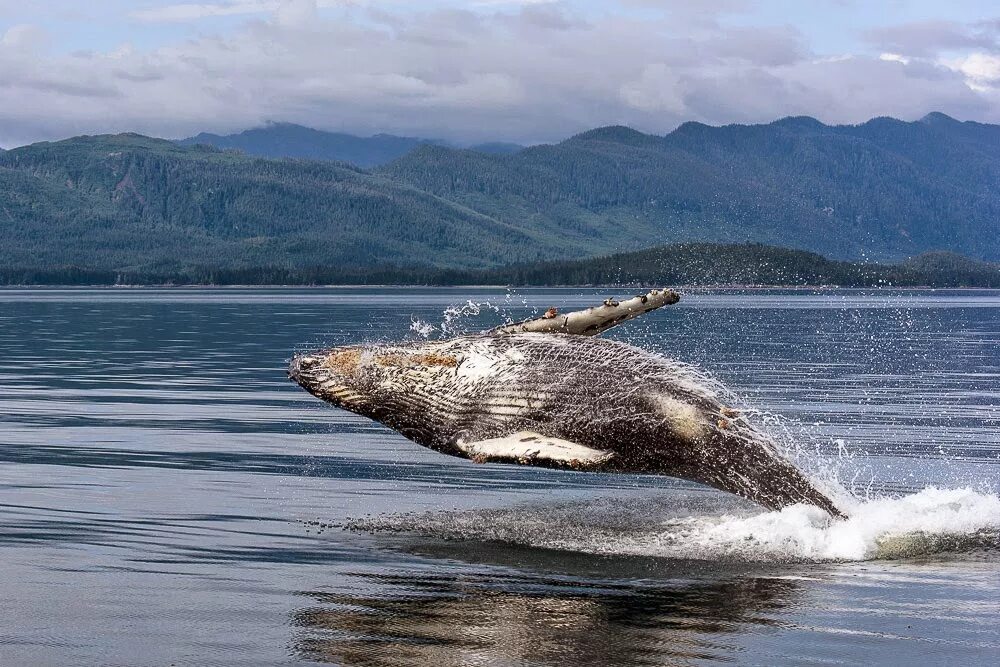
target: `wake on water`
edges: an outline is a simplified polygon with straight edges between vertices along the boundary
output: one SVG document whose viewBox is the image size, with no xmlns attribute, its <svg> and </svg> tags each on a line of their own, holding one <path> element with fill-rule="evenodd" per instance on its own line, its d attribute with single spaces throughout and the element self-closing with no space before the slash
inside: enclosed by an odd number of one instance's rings
<svg viewBox="0 0 1000 667">
<path fill-rule="evenodd" d="M 995 545 L 1000 532 L 1000 498 L 967 489 L 947 490 L 928 488 L 915 494 L 899 498 L 888 498 L 859 503 L 848 510 L 850 518 L 843 520 L 834 519 L 818 508 L 801 504 L 747 517 L 722 516 L 712 517 L 691 517 L 631 543 L 625 542 L 614 552 L 679 558 L 761 560 L 766 561 L 840 561 L 897 558 Z"/>
<path fill-rule="evenodd" d="M 856 504 L 847 520 L 834 519 L 816 507 L 800 504 L 774 511 L 753 513 L 746 508 L 725 507 L 739 501 L 692 506 L 682 494 L 658 494 L 657 498 L 629 499 L 611 498 L 554 505 L 522 505 L 500 509 L 384 515 L 351 521 L 346 529 L 374 533 L 390 532 L 453 541 L 502 543 L 517 546 L 612 556 L 637 556 L 674 559 L 755 562 L 829 562 L 903 558 L 941 553 L 1000 549 L 1000 497 L 968 489 L 940 489 L 931 487 L 905 497 L 880 499 Z"/>
<path fill-rule="evenodd" d="M 1000 495 L 968 487 L 947 489 L 930 486 L 908 496 L 858 499 L 838 484 L 838 461 L 825 460 L 801 446 L 803 433 L 792 433 L 787 421 L 776 416 L 758 413 L 759 420 L 797 465 L 808 470 L 820 486 L 832 491 L 850 518 L 837 520 L 815 506 L 800 504 L 773 511 L 760 511 L 750 504 L 715 492 L 678 492 L 654 498 L 601 499 L 578 503 L 539 506 L 535 504 L 500 509 L 381 516 L 352 521 L 346 527 L 352 531 L 405 533 L 449 540 L 499 542 L 527 547 L 606 555 L 758 562 L 828 562 L 902 558 L 949 552 L 1000 550 Z M 445 336 L 460 333 L 460 319 L 488 310 L 502 314 L 503 308 L 470 302 L 464 306 L 446 311 L 439 328 L 415 320 L 412 329 L 424 339 L 437 329 Z M 849 458 L 842 442 L 837 443 L 840 460 Z"/>
</svg>

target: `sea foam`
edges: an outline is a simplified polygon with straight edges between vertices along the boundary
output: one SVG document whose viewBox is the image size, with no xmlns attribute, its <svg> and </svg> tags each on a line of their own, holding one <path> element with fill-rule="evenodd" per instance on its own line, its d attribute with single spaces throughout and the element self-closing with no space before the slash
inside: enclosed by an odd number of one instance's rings
<svg viewBox="0 0 1000 667">
<path fill-rule="evenodd" d="M 620 537 L 609 542 L 569 539 L 550 547 L 601 553 L 718 560 L 783 561 L 839 561 L 896 558 L 976 547 L 988 542 L 1000 529 L 1000 497 L 968 489 L 942 489 L 930 487 L 917 493 L 899 498 L 888 498 L 859 503 L 849 510 L 850 519 L 834 519 L 816 507 L 800 504 L 750 516 L 699 516 L 667 522 L 659 531 Z"/>
</svg>

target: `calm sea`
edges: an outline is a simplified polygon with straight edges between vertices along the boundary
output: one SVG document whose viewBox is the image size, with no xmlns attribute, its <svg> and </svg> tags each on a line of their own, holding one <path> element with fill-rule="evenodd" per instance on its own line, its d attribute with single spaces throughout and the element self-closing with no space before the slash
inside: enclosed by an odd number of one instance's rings
<svg viewBox="0 0 1000 667">
<path fill-rule="evenodd" d="M 450 665 L 921 664 L 996 665 L 1000 654 L 1000 292 L 729 291 L 688 293 L 679 304 L 618 328 L 607 335 L 701 366 L 731 387 L 823 477 L 835 477 L 860 498 L 851 522 L 832 524 L 801 507 L 768 514 L 692 484 L 652 477 L 608 476 L 470 463 L 425 450 L 385 428 L 321 403 L 285 380 L 284 367 L 294 350 L 364 341 L 392 340 L 478 329 L 543 308 L 593 305 L 607 290 L 357 289 L 0 290 L 0 665 Z"/>
</svg>

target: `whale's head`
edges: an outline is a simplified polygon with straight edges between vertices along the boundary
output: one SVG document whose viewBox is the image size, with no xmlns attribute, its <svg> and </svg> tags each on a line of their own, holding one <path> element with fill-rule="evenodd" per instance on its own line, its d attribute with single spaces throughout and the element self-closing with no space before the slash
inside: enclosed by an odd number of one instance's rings
<svg viewBox="0 0 1000 667">
<path fill-rule="evenodd" d="M 370 403 L 372 391 L 379 384 L 379 380 L 369 359 L 373 356 L 372 349 L 365 346 L 346 346 L 342 347 L 313 351 L 295 355 L 289 364 L 288 373 L 289 378 L 314 395 L 339 407 L 357 412 L 363 412 L 365 407 Z"/>
<path fill-rule="evenodd" d="M 437 343 L 403 345 L 354 345 L 313 351 L 293 356 L 288 369 L 289 377 L 312 394 L 339 407 L 388 423 L 406 418 L 406 413 L 428 408 L 421 405 L 418 397 L 437 384 L 441 390 L 449 383 L 446 376 L 453 375 L 459 362 L 457 357 Z"/>
</svg>

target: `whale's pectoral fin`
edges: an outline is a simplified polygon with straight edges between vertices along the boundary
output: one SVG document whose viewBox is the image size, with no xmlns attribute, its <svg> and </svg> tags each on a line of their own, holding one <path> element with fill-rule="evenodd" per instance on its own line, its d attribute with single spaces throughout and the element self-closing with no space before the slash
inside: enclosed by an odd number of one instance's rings
<svg viewBox="0 0 1000 667">
<path fill-rule="evenodd" d="M 654 289 L 645 294 L 620 301 L 608 298 L 602 305 L 561 315 L 555 308 L 550 308 L 542 317 L 514 324 L 506 325 L 493 329 L 488 333 L 499 334 L 532 333 L 557 333 L 594 336 L 621 323 L 662 307 L 676 303 L 681 299 L 678 293 L 668 289 Z"/>
<path fill-rule="evenodd" d="M 505 437 L 473 441 L 458 440 L 457 447 L 471 459 L 477 462 L 491 462 L 516 463 L 546 467 L 563 467 L 577 469 L 597 469 L 614 457 L 613 453 L 596 449 L 558 438 L 543 435 L 530 431 L 521 431 Z"/>
</svg>

